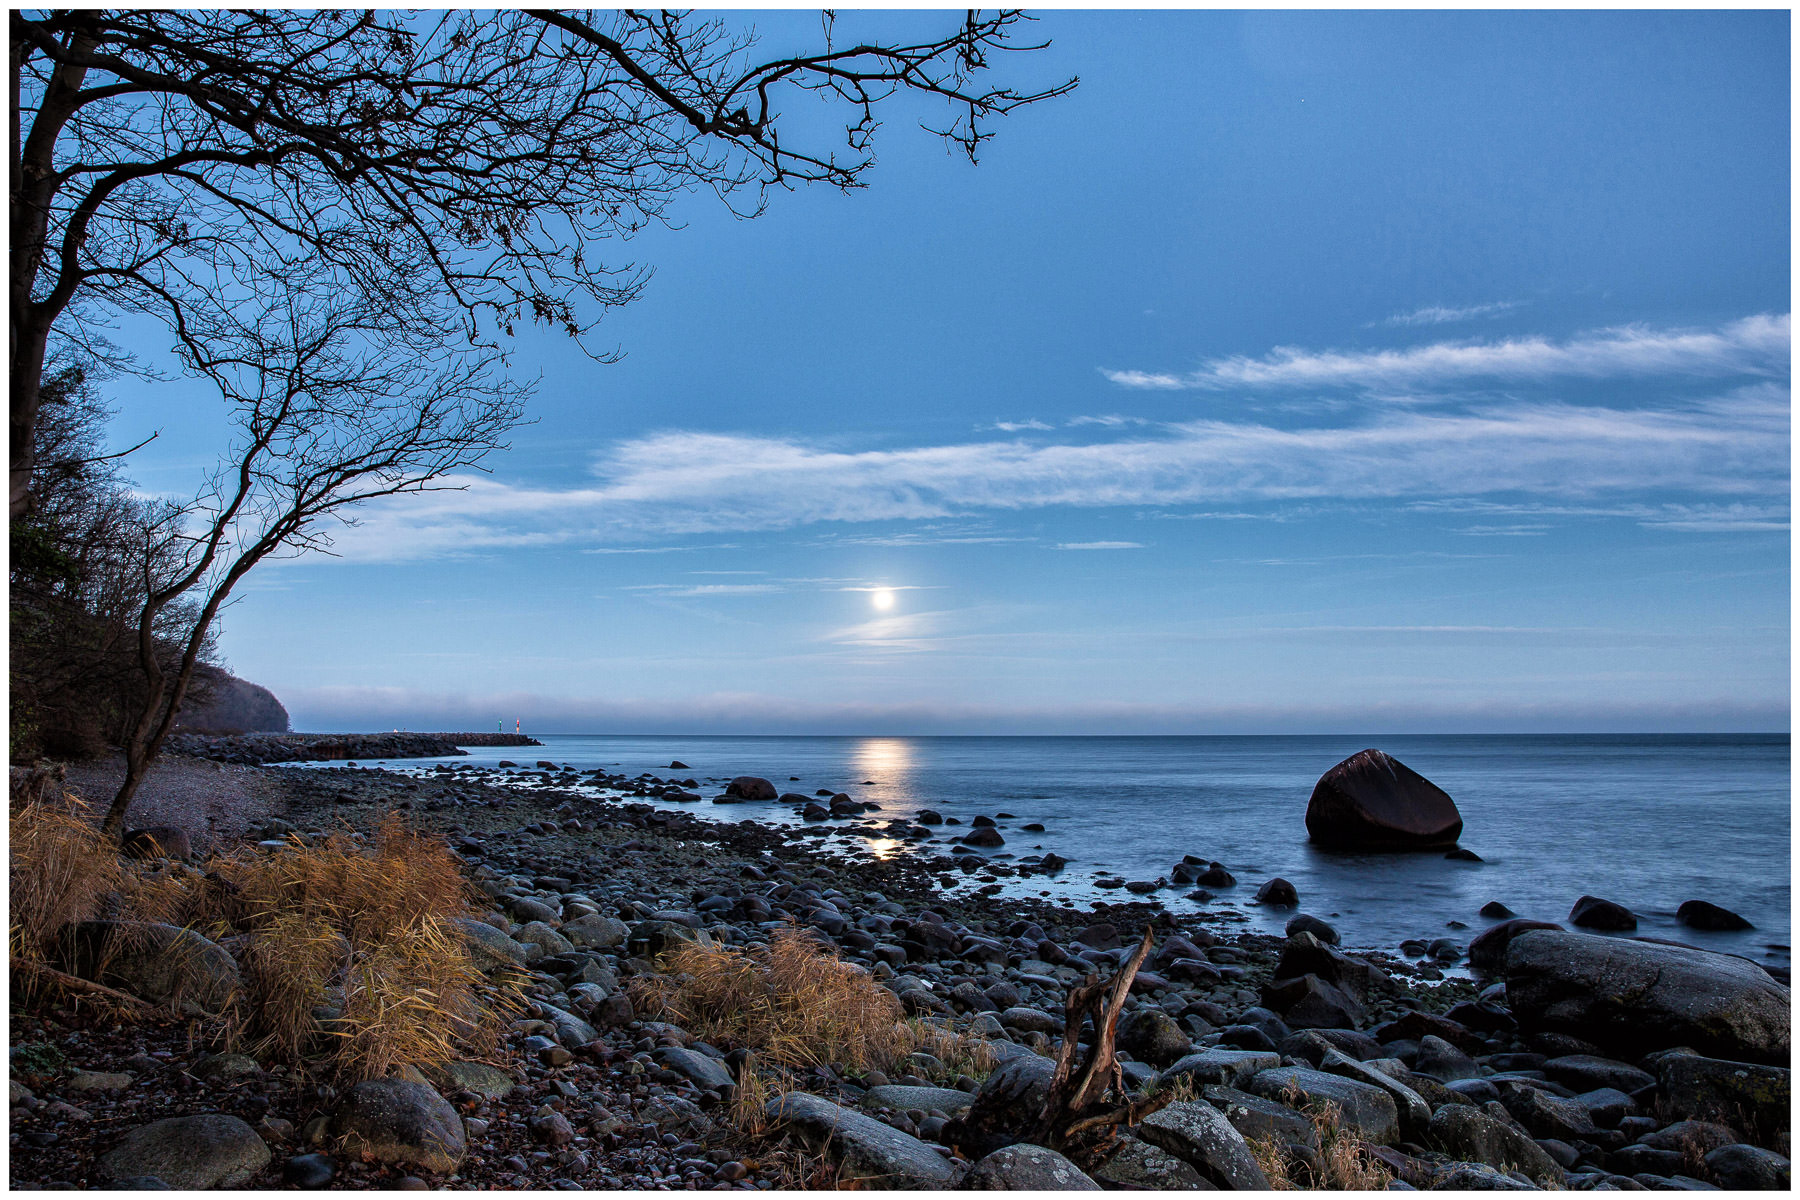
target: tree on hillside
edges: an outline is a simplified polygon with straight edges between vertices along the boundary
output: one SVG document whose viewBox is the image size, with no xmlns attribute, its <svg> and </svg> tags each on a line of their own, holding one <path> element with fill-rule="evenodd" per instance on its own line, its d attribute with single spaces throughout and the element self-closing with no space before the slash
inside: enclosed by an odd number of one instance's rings
<svg viewBox="0 0 1800 1200">
<path fill-rule="evenodd" d="M 973 160 L 994 116 L 1068 90 L 1074 81 L 1033 92 L 979 84 L 993 53 L 1010 49 L 1020 13 L 969 14 L 943 37 L 914 43 L 838 45 L 827 13 L 822 46 L 805 55 L 758 58 L 751 36 L 675 13 L 44 10 L 11 14 L 14 106 L 11 268 L 11 512 L 15 530 L 44 527 L 42 432 L 60 361 L 151 373 L 106 340 L 114 317 L 148 318 L 168 329 L 180 371 L 216 388 L 231 413 L 235 438 L 219 469 L 193 500 L 122 503 L 108 538 L 133 564 L 135 678 L 123 737 L 128 771 L 106 820 L 115 833 L 205 659 L 217 616 L 244 575 L 263 559 L 328 547 L 332 523 L 369 498 L 428 489 L 449 472 L 479 463 L 520 419 L 524 391 L 503 378 L 505 342 L 525 320 L 558 328 L 583 344 L 603 313 L 641 293 L 644 271 L 598 257 L 603 245 L 663 219 L 677 196 L 706 189 L 747 217 L 759 212 L 771 189 L 815 182 L 849 190 L 865 183 L 878 107 L 903 92 L 943 100 L 950 117 L 937 131 Z M 781 105 L 820 98 L 844 112 L 841 145 L 785 137 Z"/>
<path fill-rule="evenodd" d="M 699 188 L 712 191 L 751 215 L 771 188 L 805 182 L 858 187 L 871 163 L 877 106 L 900 91 L 939 97 L 950 109 L 941 133 L 973 158 L 993 117 L 1068 89 L 1074 81 L 1034 92 L 977 84 L 994 52 L 1009 49 L 1019 13 L 969 14 L 943 37 L 911 44 L 835 44 L 828 13 L 822 47 L 806 54 L 758 59 L 751 36 L 671 12 L 157 11 L 62 9 L 12 13 L 13 140 L 11 275 L 12 516 L 25 512 L 45 364 L 61 342 L 116 358 L 103 333 L 109 316 L 131 312 L 160 321 L 189 353 L 204 358 L 203 327 L 244 298 L 315 286 L 455 325 L 469 346 L 494 346 L 522 320 L 549 324 L 582 338 L 607 309 L 635 298 L 646 277 L 636 266 L 602 262 L 599 245 L 663 219 L 672 199 Z M 784 139 L 781 105 L 812 94 L 847 110 L 841 146 Z"/>
</svg>

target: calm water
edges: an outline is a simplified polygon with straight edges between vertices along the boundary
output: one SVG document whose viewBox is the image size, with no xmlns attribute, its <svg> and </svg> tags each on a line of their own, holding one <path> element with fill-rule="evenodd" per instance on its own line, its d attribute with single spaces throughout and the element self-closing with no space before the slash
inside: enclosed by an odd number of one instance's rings
<svg viewBox="0 0 1800 1200">
<path fill-rule="evenodd" d="M 783 790 L 838 789 L 882 805 L 880 820 L 930 807 L 962 818 L 1007 811 L 1005 853 L 1055 852 L 1074 861 L 1059 880 L 1008 881 L 1012 890 L 1125 899 L 1090 887 L 1097 874 L 1154 880 L 1188 852 L 1222 861 L 1241 881 L 1207 906 L 1243 911 L 1253 927 L 1277 929 L 1286 917 L 1248 903 L 1259 883 L 1278 874 L 1298 886 L 1302 910 L 1330 918 L 1352 946 L 1393 948 L 1402 938 L 1443 936 L 1447 920 L 1465 921 L 1464 939 L 1489 924 L 1476 910 L 1496 898 L 1522 915 L 1562 921 L 1576 898 L 1586 892 L 1623 903 L 1639 915 L 1640 931 L 1785 963 L 1790 911 L 1790 753 L 1787 735 L 1255 737 L 672 737 L 543 735 L 544 750 L 473 748 L 465 763 L 548 761 L 668 777 L 671 760 L 684 761 L 706 797 L 720 790 L 705 784 L 740 774 L 765 775 Z M 1451 793 L 1465 820 L 1462 844 L 1487 860 L 1479 864 L 1448 861 L 1436 854 L 1350 855 L 1322 853 L 1308 844 L 1303 818 L 1313 784 L 1333 764 L 1370 745 L 1382 748 Z M 1706 899 L 1740 913 L 1758 927 L 1747 934 L 1704 934 L 1676 924 L 1674 909 L 1688 898 Z M 795 822 L 791 808 L 770 803 L 730 807 L 686 806 L 705 818 Z M 1179 886 L 1157 893 L 1175 911 L 1199 908 Z M 1026 822 L 1043 822 L 1043 834 L 1020 831 Z M 876 842 L 871 852 L 896 852 L 896 844 Z"/>
</svg>

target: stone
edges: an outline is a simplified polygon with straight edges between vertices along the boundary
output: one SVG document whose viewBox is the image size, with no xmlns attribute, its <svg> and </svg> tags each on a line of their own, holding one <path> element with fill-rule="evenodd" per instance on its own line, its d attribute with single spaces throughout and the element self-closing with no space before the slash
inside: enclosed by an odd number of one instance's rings
<svg viewBox="0 0 1800 1200">
<path fill-rule="evenodd" d="M 1298 904 L 1297 891 L 1292 883 L 1284 879 L 1277 877 L 1266 882 L 1259 888 L 1254 897 L 1256 903 L 1269 905 L 1273 907 L 1292 907 Z"/>
<path fill-rule="evenodd" d="M 594 913 L 586 913 L 563 924 L 558 932 L 577 948 L 589 950 L 607 949 L 623 945 L 629 936 L 629 927 L 619 919 Z"/>
<path fill-rule="evenodd" d="M 1335 765 L 1317 781 L 1304 818 L 1311 841 L 1333 849 L 1360 850 L 1444 849 L 1454 846 L 1463 829 L 1462 818 L 1449 794 L 1379 749 L 1367 749 Z"/>
<path fill-rule="evenodd" d="M 1306 914 L 1298 914 L 1288 921 L 1284 931 L 1290 937 L 1301 932 L 1310 934 L 1326 945 L 1334 946 L 1339 944 L 1340 938 L 1336 930 L 1323 920 Z"/>
<path fill-rule="evenodd" d="M 1183 1159 L 1216 1185 L 1233 1190 L 1269 1191 L 1270 1185 L 1243 1137 L 1221 1112 L 1210 1104 L 1197 1102 L 1175 1102 L 1146 1117 L 1136 1128 L 1136 1135 L 1143 1140 Z"/>
<path fill-rule="evenodd" d="M 1732 1190 L 1756 1190 L 1789 1191 L 1791 1187 L 1791 1170 L 1789 1160 L 1778 1153 L 1742 1143 L 1735 1143 L 1714 1149 L 1705 1155 L 1705 1164 L 1713 1179 L 1721 1188 Z"/>
<path fill-rule="evenodd" d="M 1527 1135 L 1511 1125 L 1477 1108 L 1459 1105 L 1444 1105 L 1431 1118 L 1428 1133 L 1429 1144 L 1456 1158 L 1481 1163 L 1502 1170 L 1517 1169 L 1535 1179 L 1561 1181 L 1562 1171 L 1552 1158 Z"/>
<path fill-rule="evenodd" d="M 234 1079 L 262 1074 L 262 1069 L 253 1057 L 239 1053 L 223 1053 L 207 1055 L 195 1062 L 188 1072 L 196 1078 L 205 1079 Z"/>
<path fill-rule="evenodd" d="M 1692 1149 L 1703 1155 L 1722 1146 L 1735 1143 L 1738 1139 L 1732 1130 L 1723 1125 L 1712 1122 L 1695 1120 L 1681 1120 L 1640 1137 L 1637 1144 L 1649 1146 L 1653 1148 L 1686 1152 Z"/>
<path fill-rule="evenodd" d="M 329 1114 L 323 1131 L 328 1138 L 336 1138 L 344 1153 L 370 1162 L 419 1167 L 436 1174 L 447 1174 L 457 1169 L 466 1151 L 466 1136 L 462 1121 L 447 1101 L 428 1085 L 394 1078 L 364 1081 L 345 1090 Z"/>
<path fill-rule="evenodd" d="M 1533 1185 L 1510 1176 L 1492 1166 L 1479 1162 L 1459 1162 L 1448 1164 L 1437 1173 L 1432 1181 L 1431 1191 L 1541 1190 Z"/>
<path fill-rule="evenodd" d="M 723 1062 L 689 1049 L 674 1047 L 665 1047 L 655 1051 L 653 1056 L 658 1063 L 684 1076 L 703 1090 L 725 1090 L 735 1086 L 735 1081 Z"/>
<path fill-rule="evenodd" d="M 573 944 L 549 924 L 541 920 L 534 920 L 526 923 L 516 931 L 513 939 L 523 945 L 536 945 L 548 956 L 563 954 L 575 949 Z"/>
<path fill-rule="evenodd" d="M 130 1074 L 86 1071 L 77 1070 L 61 1083 L 62 1090 L 76 1093 L 117 1091 L 129 1086 L 134 1079 Z"/>
<path fill-rule="evenodd" d="M 1002 1025 L 1008 1028 L 1030 1033 L 1059 1034 L 1064 1031 L 1064 1023 L 1050 1014 L 1039 1009 L 1023 1006 L 1018 1006 L 1004 1010 L 998 1015 Z"/>
<path fill-rule="evenodd" d="M 858 1101 L 861 1107 L 872 1109 L 886 1108 L 894 1111 L 923 1110 L 927 1112 L 937 1111 L 951 1117 L 968 1109 L 976 1098 L 973 1093 L 943 1087 L 895 1085 L 871 1086 Z"/>
<path fill-rule="evenodd" d="M 1273 1140 L 1285 1145 L 1300 1145 L 1315 1150 L 1319 1148 L 1318 1131 L 1310 1119 L 1282 1103 L 1233 1088 L 1216 1085 L 1202 1087 L 1202 1095 L 1206 1101 L 1225 1115 L 1227 1120 L 1248 1140 Z"/>
<path fill-rule="evenodd" d="M 1562 931 L 1563 927 L 1555 923 L 1523 918 L 1513 918 L 1502 921 L 1479 934 L 1468 944 L 1469 965 L 1477 972 L 1487 976 L 1499 975 L 1504 969 L 1506 953 L 1512 939 L 1530 930 Z"/>
<path fill-rule="evenodd" d="M 1217 1190 L 1195 1168 L 1180 1158 L 1129 1134 L 1121 1134 L 1115 1151 L 1104 1164 L 1093 1172 L 1094 1179 L 1122 1190 Z"/>
<path fill-rule="evenodd" d="M 1449 1041 L 1432 1034 L 1427 1034 L 1420 1040 L 1418 1056 L 1413 1065 L 1413 1071 L 1447 1082 L 1481 1077 L 1480 1067 L 1463 1051 Z"/>
<path fill-rule="evenodd" d="M 229 953 L 194 930 L 161 923 L 97 920 L 78 923 L 63 948 L 72 973 L 116 988 L 153 1003 L 194 1003 L 209 1011 L 224 1011 L 241 992 L 241 978 L 236 964 Z"/>
<path fill-rule="evenodd" d="M 1368 1022 L 1367 1010 L 1350 992 L 1315 975 L 1308 974 L 1293 978 L 1280 979 L 1265 985 L 1261 994 L 1264 1004 L 1280 1012 L 1289 1026 L 1312 1029 L 1353 1029 Z"/>
<path fill-rule="evenodd" d="M 945 1144 L 958 1146 L 971 1157 L 978 1157 L 1020 1140 L 1016 1130 L 1031 1127 L 1041 1113 L 1055 1069 L 1055 1061 L 1019 1048 L 1018 1052 L 998 1066 L 982 1084 L 971 1107 L 950 1122 L 945 1131 Z M 992 1043 L 997 1050 L 1010 1043 Z"/>
<path fill-rule="evenodd" d="M 444 1092 L 469 1091 L 487 1100 L 502 1099 L 513 1091 L 515 1082 L 509 1073 L 489 1064 L 478 1062 L 451 1061 L 432 1068 L 427 1072 L 429 1080 Z"/>
<path fill-rule="evenodd" d="M 775 800 L 780 793 L 768 779 L 746 775 L 734 778 L 727 787 L 726 795 L 743 800 L 757 801 Z"/>
<path fill-rule="evenodd" d="M 1100 1186 L 1062 1155 L 1045 1147 L 1020 1143 L 997 1150 L 982 1158 L 971 1167 L 960 1186 L 968 1190 L 1020 1190 L 1043 1191 L 1100 1190 Z"/>
<path fill-rule="evenodd" d="M 123 837 L 121 845 L 123 851 L 128 857 L 140 859 L 162 858 L 167 857 L 185 859 L 193 857 L 192 838 L 186 830 L 171 826 L 152 826 L 127 832 Z"/>
<path fill-rule="evenodd" d="M 1568 918 L 1571 924 L 1582 927 L 1615 932 L 1631 931 L 1637 928 L 1637 919 L 1626 907 L 1615 902 L 1583 894 L 1573 905 Z"/>
<path fill-rule="evenodd" d="M 1628 1094 L 1656 1084 L 1653 1075 L 1627 1063 L 1590 1055 L 1567 1055 L 1545 1060 L 1540 1068 L 1548 1079 L 1578 1091 L 1612 1088 Z"/>
<path fill-rule="evenodd" d="M 1750 1123 L 1768 1135 L 1790 1128 L 1791 1072 L 1787 1067 L 1725 1060 L 1690 1054 L 1668 1054 L 1659 1060 L 1657 1067 L 1663 1097 L 1671 1110 L 1689 1117 L 1716 1117 L 1740 1129 Z"/>
<path fill-rule="evenodd" d="M 1262 1097 L 1305 1106 L 1328 1103 L 1338 1107 L 1343 1122 L 1365 1140 L 1389 1146 L 1400 1139 L 1397 1104 L 1389 1092 L 1378 1086 L 1306 1068 L 1288 1067 L 1261 1072 L 1250 1080 L 1247 1090 Z"/>
<path fill-rule="evenodd" d="M 996 848 L 1005 844 L 1005 838 L 995 829 L 990 827 L 974 828 L 960 840 L 963 844 L 979 848 Z"/>
<path fill-rule="evenodd" d="M 1674 1045 L 1689 1045 L 1706 1055 L 1746 1062 L 1787 1063 L 1790 1054 L 1791 991 L 1749 960 L 1690 948 L 1577 933 L 1533 930 L 1518 935 L 1508 948 L 1505 963 L 1507 995 L 1522 1028 L 1570 1034 L 1631 1058 Z"/>
<path fill-rule="evenodd" d="M 1332 1075 L 1380 1088 L 1394 1100 L 1402 1134 L 1415 1140 L 1424 1134 L 1432 1115 L 1432 1109 L 1419 1094 L 1407 1085 L 1333 1049 L 1326 1052 L 1320 1063 L 1321 1070 Z"/>
<path fill-rule="evenodd" d="M 256 1130 L 237 1117 L 216 1113 L 162 1119 L 129 1131 L 119 1144 L 98 1158 L 99 1174 L 112 1181 L 152 1175 L 178 1191 L 242 1187 L 271 1161 L 272 1154 Z"/>
<path fill-rule="evenodd" d="M 1280 1067 L 1280 1055 L 1272 1052 L 1210 1048 L 1187 1055 L 1172 1064 L 1160 1075 L 1161 1082 L 1168 1083 L 1185 1078 L 1191 1080 L 1194 1085 L 1218 1084 L 1235 1087 L 1241 1085 L 1262 1071 Z"/>
<path fill-rule="evenodd" d="M 1172 1016 L 1160 1008 L 1145 1006 L 1126 1014 L 1117 1027 L 1119 1047 L 1139 1060 L 1162 1069 L 1190 1054 L 1193 1048 L 1191 1040 Z"/>
<path fill-rule="evenodd" d="M 283 1164 L 281 1179 L 285 1186 L 309 1190 L 323 1188 L 335 1179 L 337 1172 L 334 1162 L 327 1155 L 310 1153 L 291 1157 Z"/>
<path fill-rule="evenodd" d="M 1499 1087 L 1504 1108 L 1535 1138 L 1547 1138 L 1570 1142 L 1577 1140 L 1593 1141 L 1600 1133 L 1587 1106 L 1576 1099 L 1565 1099 L 1528 1084 L 1508 1082 Z"/>
<path fill-rule="evenodd" d="M 806 1092 L 792 1092 L 770 1099 L 764 1111 L 770 1123 L 799 1138 L 811 1152 L 827 1155 L 837 1166 L 839 1183 L 852 1183 L 862 1187 L 892 1190 L 945 1190 L 956 1185 L 956 1169 L 927 1143 L 873 1119 Z"/>
<path fill-rule="evenodd" d="M 480 970 L 487 971 L 525 964 L 527 952 L 524 946 L 486 922 L 467 917 L 455 917 L 452 921 L 462 932 L 473 962 Z"/>
<path fill-rule="evenodd" d="M 1677 920 L 1685 926 L 1702 930 L 1719 932 L 1745 930 L 1755 928 L 1750 922 L 1736 913 L 1705 901 L 1696 899 L 1683 902 L 1677 909 Z"/>
</svg>

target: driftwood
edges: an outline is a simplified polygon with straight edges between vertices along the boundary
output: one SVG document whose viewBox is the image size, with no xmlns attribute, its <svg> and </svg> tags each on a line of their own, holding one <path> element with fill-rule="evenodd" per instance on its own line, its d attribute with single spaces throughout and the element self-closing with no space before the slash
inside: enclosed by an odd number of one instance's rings
<svg viewBox="0 0 1800 1200">
<path fill-rule="evenodd" d="M 1134 1124 L 1169 1103 L 1167 1094 L 1133 1098 L 1127 1091 L 1116 1055 L 1117 1024 L 1130 988 L 1153 946 L 1153 930 L 1147 926 L 1143 939 L 1115 977 L 1105 983 L 1092 974 L 1067 997 L 1065 1033 L 1036 1130 L 1030 1141 L 1056 1150 L 1083 1166 L 1102 1162 L 1112 1152 L 1120 1127 Z M 1091 1017 L 1095 1031 L 1093 1048 L 1078 1069 L 1076 1063 L 1082 1026 Z"/>
<path fill-rule="evenodd" d="M 13 958 L 9 961 L 13 974 L 22 974 L 67 992 L 95 996 L 129 1011 L 147 1016 L 157 1012 L 156 1006 L 140 998 L 96 982 L 40 964 Z"/>
</svg>

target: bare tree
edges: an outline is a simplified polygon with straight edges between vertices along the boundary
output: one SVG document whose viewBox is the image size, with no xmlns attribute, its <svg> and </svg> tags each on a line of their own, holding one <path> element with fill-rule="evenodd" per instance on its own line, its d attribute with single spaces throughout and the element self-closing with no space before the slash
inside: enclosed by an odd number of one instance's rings
<svg viewBox="0 0 1800 1200">
<path fill-rule="evenodd" d="M 821 50 L 758 58 L 751 35 L 671 12 L 167 11 L 62 9 L 12 12 L 11 515 L 26 512 L 45 361 L 59 342 L 116 358 L 104 335 L 111 314 L 142 314 L 164 323 L 194 362 L 213 357 L 203 338 L 235 304 L 271 301 L 301 285 L 353 296 L 369 311 L 449 320 L 467 347 L 495 347 L 524 319 L 585 337 L 606 310 L 636 297 L 646 277 L 634 264 L 601 262 L 599 248 L 664 217 L 671 200 L 690 190 L 712 190 L 745 216 L 759 212 L 769 188 L 810 182 L 859 187 L 871 162 L 877 106 L 903 91 L 944 101 L 950 115 L 937 131 L 973 159 L 993 117 L 1072 88 L 1074 80 L 1034 91 L 978 84 L 996 52 L 1012 49 L 1019 13 L 970 13 L 942 37 L 909 44 L 836 44 L 827 13 Z M 782 104 L 819 97 L 845 108 L 844 138 L 836 147 L 783 139 Z"/>
<path fill-rule="evenodd" d="M 208 347 L 205 357 L 189 352 L 188 369 L 211 380 L 232 409 L 238 440 L 194 501 L 157 505 L 139 530 L 144 597 L 137 625 L 138 666 L 146 685 L 124 742 L 126 773 L 105 818 L 105 831 L 120 836 L 130 803 L 175 720 L 218 614 L 245 575 L 266 558 L 329 550 L 334 526 L 354 521 L 353 507 L 373 499 L 439 488 L 444 474 L 479 463 L 521 418 L 524 389 L 501 376 L 495 354 L 467 350 L 452 331 L 379 310 L 360 298 L 305 287 L 284 294 L 259 310 L 241 307 L 194 333 L 191 345 Z M 165 655 L 167 611 L 181 602 L 193 606 L 174 656 Z"/>
</svg>

